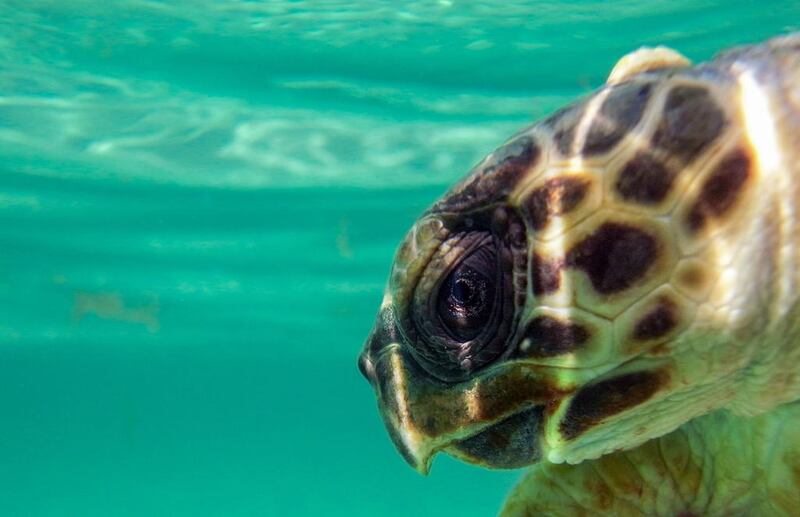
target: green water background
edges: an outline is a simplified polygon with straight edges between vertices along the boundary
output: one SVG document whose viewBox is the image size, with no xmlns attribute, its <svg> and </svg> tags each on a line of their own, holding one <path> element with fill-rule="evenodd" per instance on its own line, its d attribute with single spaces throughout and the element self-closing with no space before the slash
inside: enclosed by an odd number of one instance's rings
<svg viewBox="0 0 800 517">
<path fill-rule="evenodd" d="M 371 391 L 355 369 L 355 358 L 372 323 L 395 246 L 415 217 L 469 166 L 520 127 L 598 85 L 619 56 L 640 45 L 667 44 L 700 61 L 729 46 L 800 28 L 800 3 L 793 1 L 729 1 L 439 2 L 129 1 L 0 1 L 0 516 L 216 515 L 492 515 L 520 472 L 488 472 L 439 457 L 428 479 L 415 474 L 396 454 L 382 427 Z"/>
</svg>

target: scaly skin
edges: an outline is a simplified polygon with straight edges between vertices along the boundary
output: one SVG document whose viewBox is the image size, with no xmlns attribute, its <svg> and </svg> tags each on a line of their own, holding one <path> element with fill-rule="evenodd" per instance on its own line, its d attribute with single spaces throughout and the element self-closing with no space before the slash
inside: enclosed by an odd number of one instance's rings
<svg viewBox="0 0 800 517">
<path fill-rule="evenodd" d="M 800 433 L 793 430 L 800 390 L 800 217 L 800 35 L 729 51 L 709 63 L 692 67 L 677 53 L 663 49 L 632 54 L 615 67 L 607 86 L 510 139 L 422 216 L 398 251 L 379 317 L 358 364 L 374 386 L 387 429 L 407 462 L 425 473 L 439 451 L 495 469 L 537 464 L 509 499 L 507 515 L 570 512 L 581 507 L 591 514 L 772 514 L 796 510 Z M 622 488 L 632 487 L 637 503 Z M 636 471 L 619 466 L 635 462 Z"/>
<path fill-rule="evenodd" d="M 796 516 L 800 510 L 800 417 L 800 403 L 784 405 L 772 412 L 754 418 L 737 416 L 721 411 L 695 419 L 674 432 L 650 441 L 635 449 L 610 454 L 578 465 L 544 464 L 534 467 L 512 491 L 501 513 L 505 517 L 542 515 L 571 517 L 600 515 L 629 516 Z"/>
</svg>

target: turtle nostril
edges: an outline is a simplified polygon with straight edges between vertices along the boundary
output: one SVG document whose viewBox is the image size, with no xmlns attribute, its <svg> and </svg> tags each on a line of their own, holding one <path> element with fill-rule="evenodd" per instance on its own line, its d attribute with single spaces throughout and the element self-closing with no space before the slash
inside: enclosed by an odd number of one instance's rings
<svg viewBox="0 0 800 517">
<path fill-rule="evenodd" d="M 375 373 L 373 365 L 366 353 L 362 353 L 359 357 L 358 362 L 358 368 L 361 373 L 371 384 L 375 384 Z"/>
</svg>

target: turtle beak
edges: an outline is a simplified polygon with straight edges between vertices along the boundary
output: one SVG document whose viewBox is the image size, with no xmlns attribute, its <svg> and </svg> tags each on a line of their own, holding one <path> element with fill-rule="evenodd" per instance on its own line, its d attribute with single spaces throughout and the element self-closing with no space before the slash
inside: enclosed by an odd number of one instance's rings
<svg viewBox="0 0 800 517">
<path fill-rule="evenodd" d="M 421 431 L 414 421 L 410 406 L 410 393 L 406 370 L 403 364 L 403 359 L 398 347 L 394 345 L 380 359 L 377 365 L 378 384 L 377 393 L 383 421 L 392 440 L 398 450 L 409 465 L 423 475 L 427 475 L 430 469 L 431 461 L 436 451 L 435 440 Z"/>
<path fill-rule="evenodd" d="M 435 453 L 435 441 L 421 432 L 412 421 L 408 405 L 408 387 L 400 353 L 397 344 L 391 344 L 374 363 L 367 350 L 360 355 L 358 365 L 362 374 L 375 388 L 381 415 L 389 435 L 397 449 L 409 465 L 424 476 L 429 473 L 431 461 Z"/>
<path fill-rule="evenodd" d="M 430 443 L 423 439 L 405 434 L 402 429 L 393 429 L 387 424 L 391 438 L 397 449 L 409 465 L 416 471 L 424 476 L 428 475 L 432 461 L 436 451 L 432 450 Z"/>
<path fill-rule="evenodd" d="M 428 473 L 434 456 L 441 450 L 468 462 L 491 468 L 516 468 L 536 462 L 541 456 L 541 443 L 544 420 L 544 401 L 550 399 L 550 394 L 539 390 L 537 378 L 503 374 L 488 377 L 488 382 L 477 381 L 466 385 L 441 386 L 422 381 L 414 361 L 409 358 L 398 344 L 392 344 L 383 351 L 375 361 L 362 355 L 360 362 L 376 390 L 381 414 L 386 428 L 394 444 L 409 465 L 423 475 Z M 520 400 L 510 404 L 514 387 L 524 389 L 519 394 Z M 482 389 L 488 392 L 481 396 Z"/>
<path fill-rule="evenodd" d="M 436 450 L 436 441 L 422 431 L 413 419 L 411 408 L 414 395 L 412 377 L 417 371 L 410 370 L 402 352 L 396 325 L 388 307 L 384 307 L 380 312 L 376 324 L 367 340 L 358 360 L 358 367 L 362 375 L 370 382 L 376 393 L 381 416 L 388 432 L 397 449 L 410 466 L 422 474 L 427 476 L 432 458 Z"/>
<path fill-rule="evenodd" d="M 375 390 L 382 419 L 395 446 L 410 466 L 424 475 L 428 473 L 433 457 L 441 451 L 490 468 L 515 468 L 535 462 L 541 457 L 541 443 L 544 417 L 543 406 L 561 395 L 554 380 L 543 374 L 540 367 L 520 363 L 489 370 L 471 379 L 458 383 L 448 383 L 431 377 L 407 351 L 394 327 L 379 319 L 358 360 L 359 368 Z"/>
</svg>

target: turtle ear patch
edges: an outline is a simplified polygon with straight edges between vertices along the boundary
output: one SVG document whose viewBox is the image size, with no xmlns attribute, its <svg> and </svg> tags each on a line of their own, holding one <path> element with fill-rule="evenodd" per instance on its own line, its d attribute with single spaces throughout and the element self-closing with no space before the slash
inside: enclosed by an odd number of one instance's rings
<svg viewBox="0 0 800 517">
<path fill-rule="evenodd" d="M 694 233 L 702 229 L 709 218 L 721 218 L 732 208 L 751 174 L 751 160 L 748 154 L 741 150 L 737 150 L 730 154 L 721 161 L 701 186 L 698 198 L 688 213 L 686 223 L 690 231 Z"/>
<path fill-rule="evenodd" d="M 666 99 L 662 118 L 653 136 L 652 142 L 654 146 L 667 152 L 684 163 L 689 163 L 711 144 L 722 132 L 727 123 L 725 116 L 722 111 L 717 105 L 709 91 L 704 88 L 697 86 L 675 86 L 669 93 Z"/>
<path fill-rule="evenodd" d="M 580 269 L 586 273 L 594 288 L 599 294 L 612 294 L 626 289 L 645 276 L 658 257 L 659 247 L 657 240 L 651 235 L 640 229 L 620 223 L 606 222 L 593 233 L 575 245 L 566 255 L 566 265 Z"/>
<path fill-rule="evenodd" d="M 648 401 L 669 379 L 665 372 L 659 371 L 641 371 L 624 374 L 592 384 L 581 389 L 572 399 L 559 426 L 559 430 L 564 439 L 569 440 L 574 439 L 593 427 L 601 423 L 607 418 Z"/>
<path fill-rule="evenodd" d="M 541 154 L 541 149 L 532 136 L 523 134 L 496 150 L 486 161 L 481 164 L 463 181 L 457 185 L 431 209 L 435 212 L 445 212 L 468 211 L 494 203 L 504 201 L 517 185 L 537 163 Z"/>
</svg>

